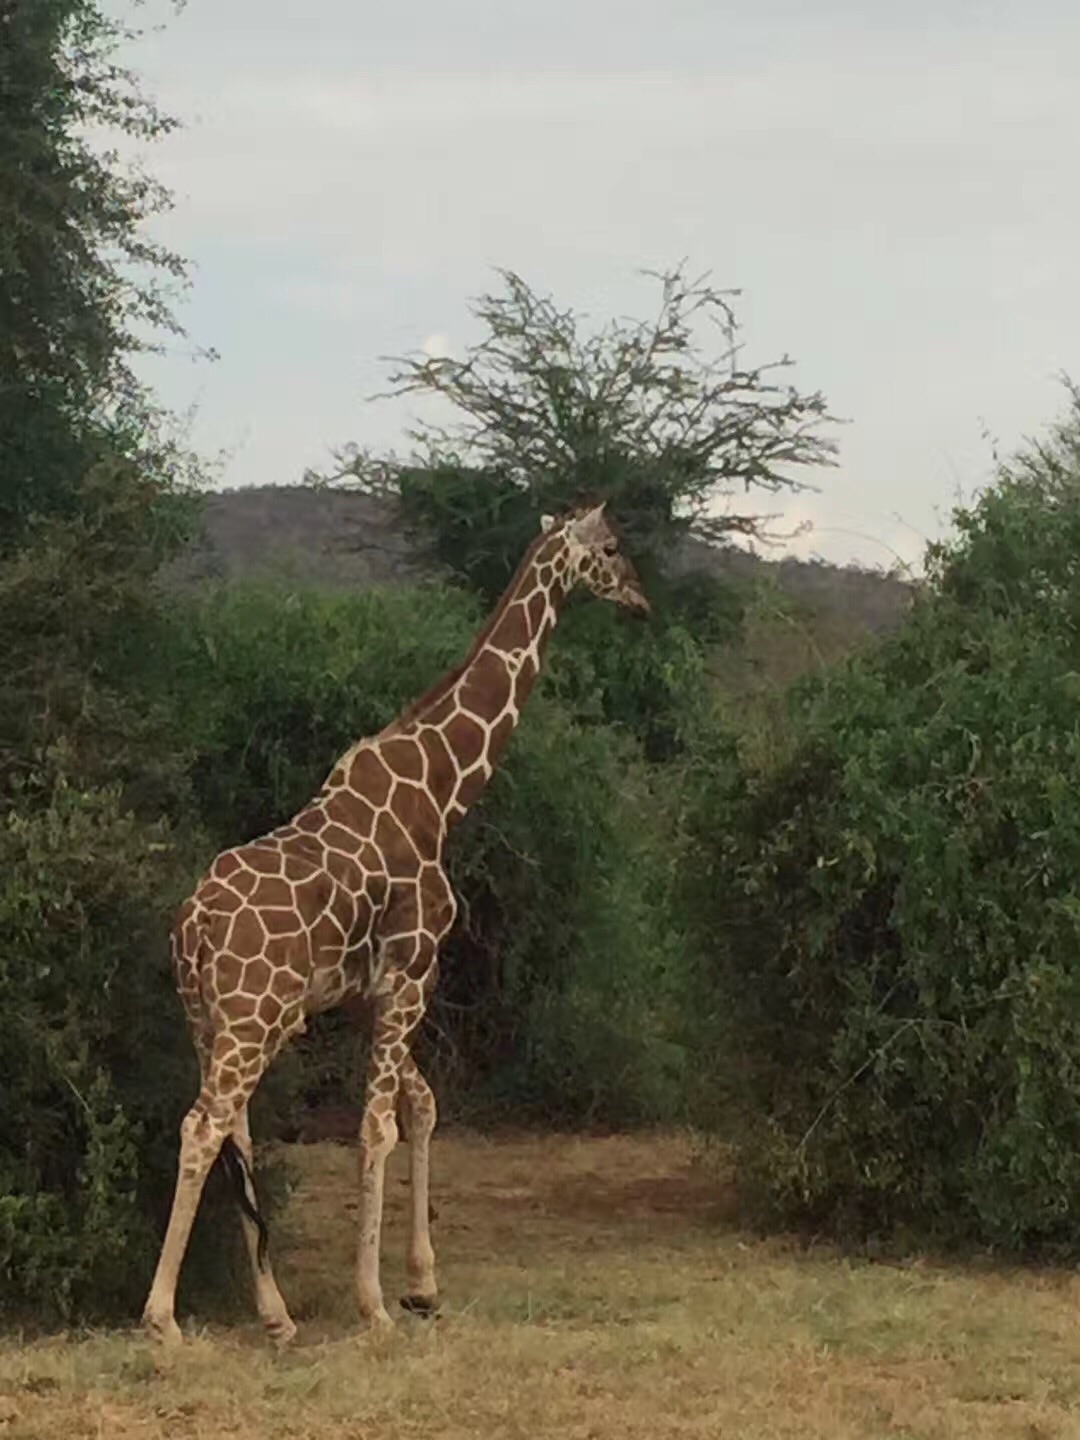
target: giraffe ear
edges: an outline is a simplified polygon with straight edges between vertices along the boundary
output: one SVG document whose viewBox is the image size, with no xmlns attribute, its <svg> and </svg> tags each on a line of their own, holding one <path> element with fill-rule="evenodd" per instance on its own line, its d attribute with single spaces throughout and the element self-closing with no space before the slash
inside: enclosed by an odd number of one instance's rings
<svg viewBox="0 0 1080 1440">
<path fill-rule="evenodd" d="M 541 517 L 541 530 L 545 533 L 549 532 L 556 523 L 556 517 L 550 514 L 543 514 Z"/>
</svg>

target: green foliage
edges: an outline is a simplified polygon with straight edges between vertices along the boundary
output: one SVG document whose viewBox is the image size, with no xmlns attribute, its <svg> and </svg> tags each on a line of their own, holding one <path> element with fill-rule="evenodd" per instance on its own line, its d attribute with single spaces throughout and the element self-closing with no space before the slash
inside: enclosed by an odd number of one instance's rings
<svg viewBox="0 0 1080 1440">
<path fill-rule="evenodd" d="M 65 745 L 74 771 L 87 786 L 123 782 L 127 800 L 150 814 L 175 808 L 182 790 L 184 761 L 175 735 L 148 703 L 142 685 L 161 640 L 162 612 L 153 579 L 155 569 L 183 535 L 191 507 L 186 496 L 165 494 L 125 462 L 103 463 L 70 481 L 73 513 L 38 521 L 20 548 L 0 559 L 0 657 L 4 702 L 0 710 L 0 798 L 57 744 Z"/>
<path fill-rule="evenodd" d="M 539 516 L 528 491 L 497 472 L 440 459 L 431 465 L 404 467 L 383 482 L 396 490 L 403 524 L 414 544 L 446 572 L 461 577 L 491 605 L 495 603 L 508 583 L 530 541 L 539 530 Z"/>
<path fill-rule="evenodd" d="M 124 457 L 167 484 L 190 463 L 170 437 L 168 423 L 133 376 L 129 357 L 150 346 L 154 330 L 179 331 L 169 312 L 169 287 L 184 279 L 184 262 L 144 234 L 143 221 L 169 206 L 169 195 L 139 170 L 120 168 L 114 152 L 104 152 L 89 138 L 92 126 L 143 141 L 165 133 L 176 124 L 142 95 L 134 77 L 116 64 L 116 49 L 135 33 L 106 15 L 96 0 L 16 0 L 4 10 L 0 68 L 0 327 L 0 548 L 13 545 L 36 514 L 68 514 L 79 499 L 78 479 L 97 463 Z"/>
<path fill-rule="evenodd" d="M 0 1060 L 0 1311 L 40 1320 L 130 1314 L 144 1297 L 174 1180 L 179 1122 L 198 1088 L 193 1056 L 164 957 L 172 911 L 190 885 L 207 844 L 193 810 L 186 748 L 170 714 L 153 702 L 150 681 L 155 663 L 167 662 L 167 629 L 151 576 L 158 557 L 173 544 L 174 522 L 158 491 L 123 464 L 99 467 L 85 476 L 72 513 L 40 522 L 24 545 L 0 561 L 0 667 L 5 679 L 0 715 L 0 1009 L 7 1018 Z M 187 1277 L 203 1290 L 219 1288 L 240 1233 L 230 1215 L 226 1226 L 204 1226 Z"/>
<path fill-rule="evenodd" d="M 446 965 L 435 1017 L 450 1055 L 472 1083 L 473 1099 L 517 1118 L 622 1123 L 669 1120 L 681 1113 L 683 1052 L 678 1040 L 678 1009 L 685 1002 L 686 964 L 669 906 L 669 840 L 660 803 L 634 750 L 607 727 L 583 728 L 541 695 L 535 698 L 490 791 L 465 821 L 449 855 L 451 876 L 462 902 L 462 919 L 445 946 Z"/>
<path fill-rule="evenodd" d="M 583 333 L 580 317 L 535 294 L 518 275 L 503 271 L 504 295 L 480 297 L 472 308 L 486 335 L 462 357 L 400 358 L 390 382 L 394 394 L 438 394 L 457 411 L 458 427 L 423 426 L 415 435 L 427 451 L 423 467 L 372 460 L 353 446 L 341 451 L 339 477 L 350 475 L 367 487 L 402 493 L 433 522 L 458 524 L 464 570 L 473 564 L 462 520 L 482 549 L 515 561 L 535 531 L 540 512 L 562 510 L 586 497 L 609 500 L 635 561 L 664 556 L 688 530 L 712 541 L 735 531 L 757 531 L 760 517 L 720 512 L 733 495 L 752 486 L 771 491 L 798 488 L 792 469 L 829 462 L 836 447 L 818 434 L 828 417 L 821 394 L 804 395 L 769 378 L 778 365 L 743 368 L 731 296 L 678 270 L 656 277 L 662 294 L 655 318 L 644 322 L 613 321 L 591 334 Z M 703 325 L 721 337 L 721 353 L 711 356 L 699 333 Z"/>
<path fill-rule="evenodd" d="M 191 1056 L 177 1045 L 175 1008 L 165 956 L 166 918 L 191 862 L 167 825 L 144 825 L 123 809 L 117 790 L 85 790 L 72 785 L 66 775 L 68 756 L 56 752 L 43 769 L 15 788 L 14 805 L 0 824 L 0 1006 L 6 1018 L 0 1072 L 0 1262 L 2 1309 L 8 1317 L 32 1307 L 40 1318 L 107 1314 L 137 1306 L 154 1260 L 155 1222 L 169 1200 L 178 1124 L 197 1079 Z"/>
<path fill-rule="evenodd" d="M 619 648 L 629 656 L 628 674 L 605 676 L 589 697 L 612 701 L 603 718 L 620 724 L 649 695 L 633 728 L 657 758 L 676 752 L 677 714 L 660 703 L 671 682 L 658 655 L 682 652 L 689 634 L 702 649 L 734 639 L 742 614 L 733 590 L 705 574 L 675 579 L 673 561 L 687 536 L 718 544 L 733 532 L 759 534 L 763 517 L 731 513 L 731 499 L 738 491 L 799 489 L 798 468 L 829 463 L 836 447 L 819 433 L 828 420 L 823 398 L 774 383 L 772 365 L 744 368 L 730 296 L 678 270 L 660 277 L 659 313 L 649 322 L 615 321 L 589 335 L 578 316 L 533 293 L 518 276 L 504 272 L 505 295 L 481 297 L 473 307 L 486 335 L 461 358 L 401 359 L 391 382 L 396 393 L 433 393 L 450 402 L 460 423 L 451 431 L 429 425 L 416 433 L 423 456 L 404 464 L 344 447 L 333 477 L 397 499 L 405 526 L 434 561 L 494 603 L 538 529 L 542 513 L 557 513 L 585 499 L 606 501 L 657 614 L 672 628 L 653 643 L 620 636 Z M 608 654 L 588 650 L 600 627 L 594 623 L 562 643 L 582 650 L 582 666 L 610 670 Z M 713 355 L 700 334 L 703 325 L 722 336 L 721 354 Z"/>
<path fill-rule="evenodd" d="M 743 1194 L 759 1215 L 806 1222 L 847 1236 L 912 1227 L 924 1236 L 1016 1247 L 1080 1245 L 1075 1197 L 1080 1189 L 1080 815 L 1074 786 L 1080 755 L 1080 464 L 1079 406 L 1050 444 L 1027 452 L 971 510 L 958 514 L 956 539 L 932 549 L 927 590 L 904 629 L 877 650 L 795 691 L 787 751 L 769 766 L 740 766 L 730 751 L 704 757 L 695 777 L 685 864 L 686 895 L 712 991 L 703 1031 L 719 1061 L 698 1102 L 714 1124 L 739 1124 Z"/>
<path fill-rule="evenodd" d="M 163 696 L 193 751 L 192 778 L 199 815 L 220 847 L 254 837 L 282 822 L 317 791 L 340 753 L 360 736 L 376 732 L 465 653 L 480 615 L 464 594 L 441 587 L 342 594 L 267 585 L 220 586 L 175 605 Z"/>
<path fill-rule="evenodd" d="M 0 679 L 0 1004 L 5 1019 L 0 1075 L 0 1308 L 6 1318 L 73 1319 L 131 1313 L 144 1297 L 175 1176 L 178 1125 L 196 1090 L 193 1058 L 163 957 L 169 921 L 206 844 L 191 808 L 184 743 L 167 714 L 153 705 L 148 685 L 167 633 L 153 575 L 190 524 L 195 465 L 170 434 L 170 423 L 135 380 L 130 361 L 160 327 L 176 331 L 167 312 L 167 286 L 183 277 L 181 261 L 146 238 L 140 226 L 168 202 L 160 187 L 96 146 L 102 126 L 131 139 L 150 139 L 171 127 L 116 61 L 127 32 L 91 0 L 17 0 L 0 14 Z M 205 1227 L 189 1276 L 219 1283 L 240 1233 L 234 1223 Z"/>
<path fill-rule="evenodd" d="M 552 645 L 543 687 L 581 724 L 609 726 L 637 740 L 646 759 L 660 764 L 679 755 L 705 699 L 706 642 L 678 615 L 660 614 L 644 625 L 610 607 L 582 597 L 580 604 L 570 604 Z"/>
</svg>

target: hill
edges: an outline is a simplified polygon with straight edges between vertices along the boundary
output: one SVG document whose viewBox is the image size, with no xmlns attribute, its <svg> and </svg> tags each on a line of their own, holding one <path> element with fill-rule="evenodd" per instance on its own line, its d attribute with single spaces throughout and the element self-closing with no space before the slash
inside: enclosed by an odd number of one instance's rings
<svg viewBox="0 0 1080 1440">
<path fill-rule="evenodd" d="M 303 486 L 264 486 L 213 493 L 206 497 L 203 534 L 172 569 L 173 577 L 187 584 L 214 579 L 279 578 L 337 588 L 411 582 L 431 573 L 405 534 L 392 501 L 341 490 L 319 490 Z M 882 634 L 899 623 L 911 602 L 912 586 L 896 577 L 872 570 L 792 559 L 770 560 L 735 549 L 720 550 L 689 540 L 675 562 L 679 571 L 706 571 L 750 590 L 775 590 L 793 611 L 831 628 Z"/>
</svg>

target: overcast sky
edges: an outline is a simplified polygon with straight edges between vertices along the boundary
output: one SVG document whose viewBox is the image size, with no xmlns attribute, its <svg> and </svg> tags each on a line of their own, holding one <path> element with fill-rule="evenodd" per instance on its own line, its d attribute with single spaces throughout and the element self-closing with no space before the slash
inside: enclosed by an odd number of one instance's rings
<svg viewBox="0 0 1080 1440">
<path fill-rule="evenodd" d="M 382 448 L 401 446 L 402 406 L 364 403 L 387 375 L 380 357 L 433 344 L 457 350 L 476 336 L 466 304 L 495 283 L 492 266 L 510 267 L 561 302 L 597 316 L 649 314 L 656 296 L 637 271 L 687 261 L 723 286 L 737 286 L 747 361 L 793 356 L 798 385 L 821 390 L 842 417 L 840 468 L 820 473 L 821 494 L 782 502 L 787 520 L 815 522 L 794 551 L 868 563 L 915 562 L 959 495 L 969 498 L 990 472 L 985 426 L 1008 449 L 1061 413 L 1060 371 L 1080 372 L 1080 8 L 1069 0 L 913 0 L 885 5 L 863 0 L 381 0 L 190 0 L 186 10 L 129 56 L 161 103 L 187 127 L 149 152 L 149 168 L 176 192 L 176 209 L 156 230 L 197 266 L 182 318 L 194 340 L 221 353 L 213 365 L 174 354 L 146 369 L 171 407 L 198 406 L 193 438 L 202 450 L 226 449 L 225 484 L 293 482 L 345 440 Z"/>
</svg>

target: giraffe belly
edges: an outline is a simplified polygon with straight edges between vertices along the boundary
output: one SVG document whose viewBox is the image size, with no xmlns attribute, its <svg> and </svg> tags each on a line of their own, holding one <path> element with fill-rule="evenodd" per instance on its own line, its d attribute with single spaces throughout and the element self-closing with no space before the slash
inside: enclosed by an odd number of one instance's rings
<svg viewBox="0 0 1080 1440">
<path fill-rule="evenodd" d="M 321 1013 L 357 996 L 364 997 L 370 992 L 372 981 L 372 945 L 364 941 L 348 948 L 331 962 L 326 959 L 320 960 L 313 968 L 307 991 L 305 1008 L 308 1014 Z"/>
</svg>

